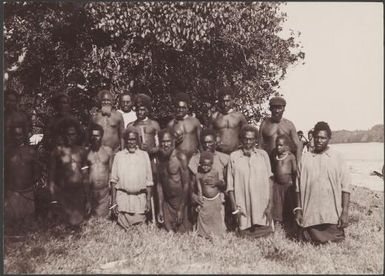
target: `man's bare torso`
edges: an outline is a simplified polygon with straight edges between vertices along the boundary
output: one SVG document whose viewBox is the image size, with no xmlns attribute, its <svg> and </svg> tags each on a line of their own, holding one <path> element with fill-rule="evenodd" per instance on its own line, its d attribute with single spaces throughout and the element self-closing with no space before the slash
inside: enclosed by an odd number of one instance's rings
<svg viewBox="0 0 385 276">
<path fill-rule="evenodd" d="M 102 145 L 108 146 L 114 150 L 115 150 L 120 146 L 122 133 L 120 133 L 120 129 L 123 125 L 123 119 L 122 114 L 115 110 L 113 110 L 110 116 L 104 116 L 100 111 L 96 113 L 92 119 L 93 122 L 102 126 L 104 131 L 104 134 L 102 140 Z"/>
<path fill-rule="evenodd" d="M 88 154 L 87 159 L 90 169 L 90 184 L 95 188 L 101 188 L 108 187 L 109 181 L 110 162 L 113 154 L 111 148 L 105 146 L 101 146 L 97 152 L 90 150 Z"/>
</svg>

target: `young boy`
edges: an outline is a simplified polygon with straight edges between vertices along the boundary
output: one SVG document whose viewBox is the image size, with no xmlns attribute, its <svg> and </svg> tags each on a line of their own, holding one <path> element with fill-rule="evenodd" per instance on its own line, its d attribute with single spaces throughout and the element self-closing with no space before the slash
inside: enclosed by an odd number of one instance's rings
<svg viewBox="0 0 385 276">
<path fill-rule="evenodd" d="M 224 222 L 224 213 L 222 201 L 220 195 L 220 191 L 224 188 L 225 184 L 223 180 L 219 180 L 219 172 L 213 169 L 213 160 L 214 156 L 212 152 L 205 151 L 201 153 L 196 182 L 198 193 L 201 198 L 203 205 L 197 208 L 198 215 L 197 222 L 197 228 L 198 234 L 204 237 L 210 237 L 213 235 L 222 235 L 227 230 Z"/>
<path fill-rule="evenodd" d="M 104 132 L 103 127 L 97 124 L 92 124 L 89 130 L 91 145 L 87 158 L 89 165 L 89 172 L 90 193 L 92 214 L 98 217 L 105 217 L 109 215 L 110 193 L 109 178 L 112 165 L 113 153 L 111 147 L 101 145 Z"/>
<path fill-rule="evenodd" d="M 273 218 L 275 222 L 279 222 L 283 224 L 284 228 L 290 227 L 294 221 L 294 217 L 292 211 L 295 206 L 295 184 L 297 173 L 297 168 L 295 156 L 290 152 L 289 137 L 285 135 L 279 135 L 276 139 L 276 154 L 274 157 L 272 167 L 275 181 L 273 188 Z"/>
</svg>

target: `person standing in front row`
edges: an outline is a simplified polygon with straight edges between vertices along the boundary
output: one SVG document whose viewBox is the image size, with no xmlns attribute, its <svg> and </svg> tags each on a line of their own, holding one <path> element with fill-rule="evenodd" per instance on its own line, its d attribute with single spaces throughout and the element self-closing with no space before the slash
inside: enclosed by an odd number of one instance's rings
<svg viewBox="0 0 385 276">
<path fill-rule="evenodd" d="M 117 218 L 117 223 L 126 230 L 133 225 L 144 223 L 146 219 L 146 213 L 150 212 L 151 208 L 151 196 L 153 181 L 150 160 L 147 152 L 139 149 L 138 146 L 139 135 L 134 127 L 128 127 L 124 134 L 125 148 L 117 153 L 114 158 L 110 179 L 112 191 L 112 204 L 111 208 L 113 213 Z"/>
<path fill-rule="evenodd" d="M 159 182 L 157 186 L 159 199 L 159 207 L 158 222 L 162 223 L 167 231 L 171 231 L 183 233 L 193 229 L 188 217 L 189 201 L 190 182 L 187 161 L 187 156 L 182 152 L 175 148 L 175 143 L 172 129 L 164 129 L 159 132 L 160 147 L 158 160 Z"/>
<path fill-rule="evenodd" d="M 311 242 L 316 244 L 341 241 L 345 238 L 344 231 L 348 224 L 348 211 L 350 196 L 350 188 L 351 180 L 348 167 L 340 154 L 332 149 L 328 145 L 332 133 L 329 125 L 325 122 L 318 122 L 314 128 L 314 135 L 315 147 L 313 152 L 308 152 L 304 153 L 299 170 L 299 184 L 296 189 L 297 195 L 297 207 L 293 211 L 299 226 L 303 227 L 300 232 L 300 238 L 305 241 Z"/>
<path fill-rule="evenodd" d="M 272 173 L 269 158 L 266 152 L 255 147 L 258 134 L 258 129 L 250 125 L 247 125 L 241 128 L 241 149 L 237 150 L 230 154 L 230 159 L 227 172 L 227 188 L 233 212 L 231 213 L 236 216 L 239 228 L 239 235 L 242 237 L 248 236 L 257 238 L 268 235 L 273 232 L 271 224 L 272 220 L 273 186 Z"/>
</svg>

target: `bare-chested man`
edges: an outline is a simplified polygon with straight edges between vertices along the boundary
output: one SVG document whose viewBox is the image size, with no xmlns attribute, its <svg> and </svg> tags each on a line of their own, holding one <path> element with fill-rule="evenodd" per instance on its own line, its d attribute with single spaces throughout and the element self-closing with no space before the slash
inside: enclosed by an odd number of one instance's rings
<svg viewBox="0 0 385 276">
<path fill-rule="evenodd" d="M 22 123 L 11 125 L 9 127 L 9 140 L 5 148 L 5 166 L 4 170 L 5 178 L 5 217 L 7 226 L 14 223 L 24 222 L 29 219 L 34 219 L 35 205 L 35 201 L 33 188 L 38 178 L 39 172 L 39 167 L 36 156 L 36 152 L 32 146 L 28 145 L 27 135 L 25 127 Z"/>
<path fill-rule="evenodd" d="M 167 231 L 184 232 L 192 230 L 192 226 L 188 217 L 188 198 L 190 188 L 187 156 L 182 152 L 175 148 L 175 143 L 172 131 L 174 130 L 166 129 L 159 132 L 160 147 L 159 154 L 159 168 L 160 185 L 158 185 L 159 203 L 159 209 L 158 220 L 160 223 L 164 222 L 164 226 Z"/>
<path fill-rule="evenodd" d="M 120 149 L 124 149 L 124 141 L 123 137 L 124 127 L 124 122 L 123 117 L 121 113 L 113 109 L 113 96 L 109 91 L 105 90 L 101 90 L 98 94 L 97 98 L 98 98 L 100 110 L 92 117 L 91 122 L 98 124 L 102 126 L 104 131 L 104 135 L 102 141 L 102 145 L 112 148 L 115 153 Z"/>
<path fill-rule="evenodd" d="M 238 149 L 240 143 L 239 136 L 240 130 L 242 126 L 247 124 L 247 121 L 244 115 L 240 112 L 234 110 L 234 105 L 232 93 L 231 88 L 225 87 L 220 90 L 219 100 L 220 102 L 221 111 L 216 117 L 213 121 L 211 125 L 213 129 L 217 131 L 220 139 L 220 142 L 217 148 L 217 150 L 227 154 L 229 154 Z"/>
<path fill-rule="evenodd" d="M 189 161 L 193 154 L 196 153 L 199 148 L 199 140 L 201 129 L 201 125 L 198 119 L 194 117 L 188 115 L 189 111 L 190 99 L 188 95 L 184 93 L 177 93 L 174 99 L 175 107 L 176 111 L 175 114 L 175 118 L 168 123 L 168 127 L 173 129 L 177 135 L 176 142 L 176 148 L 187 156 L 187 160 Z"/>
<path fill-rule="evenodd" d="M 149 155 L 150 158 L 154 184 L 156 187 L 157 183 L 157 176 L 156 155 L 159 149 L 158 132 L 160 131 L 160 127 L 157 121 L 153 120 L 148 117 L 151 110 L 152 104 L 152 100 L 148 95 L 144 94 L 138 94 L 136 98 L 136 112 L 137 120 L 129 124 L 129 127 L 135 127 L 138 131 L 140 140 L 139 145 L 140 149 L 146 151 Z M 155 201 L 158 202 L 158 198 L 156 194 L 156 190 L 153 190 Z M 154 208 L 154 212 L 158 212 L 157 208 Z"/>
<path fill-rule="evenodd" d="M 126 92 L 122 94 L 121 93 L 119 103 L 120 109 L 118 109 L 118 113 L 119 112 L 122 114 L 124 122 L 124 128 L 126 128 L 130 123 L 134 122 L 137 118 L 135 111 L 132 110 L 133 102 L 132 98 L 133 98 L 131 94 L 127 92 Z"/>
<path fill-rule="evenodd" d="M 6 141 L 8 136 L 11 125 L 20 124 L 26 132 L 25 134 L 29 137 L 31 136 L 32 126 L 32 122 L 26 113 L 20 110 L 18 106 L 19 96 L 15 91 L 11 90 L 4 91 L 5 99 L 4 121 L 5 133 L 5 139 Z"/>
<path fill-rule="evenodd" d="M 89 171 L 90 193 L 92 214 L 98 217 L 105 217 L 109 215 L 110 192 L 109 180 L 110 178 L 110 172 L 112 167 L 113 155 L 112 149 L 107 146 L 103 146 L 101 143 L 104 132 L 102 126 L 93 123 L 89 129 L 89 135 L 91 143 L 87 158 L 89 165 Z"/>
<path fill-rule="evenodd" d="M 90 204 L 87 195 L 89 195 L 89 179 L 87 161 L 87 154 L 84 148 L 80 146 L 81 142 L 79 138 L 80 126 L 79 122 L 72 119 L 63 119 L 58 127 L 62 130 L 63 145 L 56 146 L 51 155 L 49 173 L 49 189 L 54 203 L 58 204 L 61 217 L 64 223 L 74 227 L 79 226 L 84 220 L 87 214 L 90 210 Z"/>
<path fill-rule="evenodd" d="M 273 97 L 269 103 L 270 105 L 271 117 L 265 118 L 261 124 L 259 134 L 258 147 L 265 150 L 268 154 L 271 160 L 271 162 L 276 150 L 276 144 L 275 142 L 278 135 L 285 134 L 291 138 L 290 145 L 291 148 L 296 157 L 297 163 L 301 160 L 302 152 L 302 144 L 299 139 L 297 133 L 296 129 L 294 125 L 291 121 L 286 119 L 282 117 L 286 106 L 286 101 L 281 97 Z"/>
</svg>

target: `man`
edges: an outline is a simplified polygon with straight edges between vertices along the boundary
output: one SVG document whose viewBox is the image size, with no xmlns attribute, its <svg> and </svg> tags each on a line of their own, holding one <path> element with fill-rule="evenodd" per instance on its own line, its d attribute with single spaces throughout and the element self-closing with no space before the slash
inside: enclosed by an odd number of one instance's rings
<svg viewBox="0 0 385 276">
<path fill-rule="evenodd" d="M 269 158 L 265 151 L 255 148 L 256 140 L 258 136 L 258 130 L 254 127 L 250 125 L 245 125 L 241 131 L 241 149 L 231 153 L 227 173 L 227 188 L 232 208 L 232 213 L 236 218 L 238 223 L 240 236 L 260 237 L 268 235 L 272 232 L 272 228 L 273 186 L 272 173 Z"/>
<path fill-rule="evenodd" d="M 55 112 L 48 122 L 43 132 L 42 144 L 45 150 L 50 153 L 57 145 L 61 145 L 63 142 L 62 136 L 61 138 L 59 134 L 61 131 L 58 126 L 63 119 L 68 118 L 76 120 L 71 114 L 71 107 L 70 98 L 67 94 L 63 93 L 58 93 L 52 97 L 52 104 Z"/>
<path fill-rule="evenodd" d="M 297 134 L 296 129 L 294 125 L 291 121 L 283 118 L 284 109 L 285 111 L 286 101 L 281 97 L 273 97 L 269 102 L 271 114 L 271 117 L 265 118 L 262 122 L 260 128 L 258 143 L 258 147 L 265 150 L 272 160 L 275 150 L 276 152 L 275 145 L 276 137 L 282 134 L 285 134 L 291 138 L 291 149 L 293 153 L 296 157 L 297 162 L 299 162 L 302 155 L 302 146 Z"/>
<path fill-rule="evenodd" d="M 299 226 L 303 227 L 300 236 L 304 241 L 311 242 L 317 244 L 329 242 L 338 242 L 344 239 L 344 230 L 348 225 L 348 211 L 350 196 L 350 188 L 351 180 L 348 167 L 340 154 L 332 149 L 328 145 L 332 133 L 329 125 L 325 122 L 318 122 L 314 128 L 314 133 L 315 147 L 313 152 L 306 152 L 303 156 L 299 171 L 299 184 L 296 189 L 297 195 L 297 207 L 293 211 Z"/>
<path fill-rule="evenodd" d="M 201 129 L 201 125 L 198 119 L 188 115 L 190 103 L 190 99 L 188 95 L 184 93 L 177 93 L 174 99 L 175 109 L 175 118 L 168 123 L 168 127 L 174 130 L 177 136 L 176 141 L 176 147 L 179 151 L 184 153 L 189 161 L 193 154 L 196 153 L 199 148 L 199 140 Z"/>
<path fill-rule="evenodd" d="M 148 117 L 151 110 L 152 104 L 152 100 L 148 95 L 144 94 L 138 94 L 136 100 L 136 106 L 137 120 L 128 125 L 136 128 L 139 134 L 140 140 L 139 144 L 140 148 L 148 153 L 150 158 L 152 171 L 153 175 L 153 180 L 156 186 L 157 181 L 157 177 L 156 156 L 159 148 L 158 133 L 160 130 L 159 123 L 153 120 Z M 156 201 L 159 199 L 155 196 Z M 155 193 L 157 191 L 152 191 Z"/>
<path fill-rule="evenodd" d="M 112 188 L 112 204 L 111 208 L 114 214 L 117 218 L 117 223 L 127 231 L 130 226 L 144 223 L 146 219 L 146 213 L 150 212 L 151 208 L 151 197 L 153 182 L 150 160 L 147 152 L 139 149 L 138 146 L 139 135 L 136 129 L 132 127 L 128 127 L 124 134 L 125 148 L 116 154 L 113 162 L 110 181 Z"/>
<path fill-rule="evenodd" d="M 18 105 L 19 99 L 19 95 L 15 91 L 11 90 L 4 90 L 5 100 L 4 120 L 5 134 L 5 142 L 8 138 L 7 137 L 9 133 L 11 125 L 21 124 L 23 128 L 26 132 L 27 137 L 30 137 L 32 133 L 32 122 L 26 113 L 20 110 Z"/>
<path fill-rule="evenodd" d="M 49 189 L 53 200 L 51 204 L 57 204 L 62 220 L 71 227 L 77 229 L 84 220 L 90 211 L 90 201 L 88 197 L 89 193 L 89 179 L 87 161 L 87 154 L 79 139 L 80 127 L 79 122 L 69 118 L 65 118 L 58 124 L 58 129 L 61 129 L 61 134 L 63 138 L 63 145 L 56 146 L 52 152 L 49 165 Z"/>
<path fill-rule="evenodd" d="M 124 127 L 124 122 L 123 117 L 121 113 L 113 109 L 113 99 L 112 94 L 106 90 L 102 90 L 98 93 L 97 97 L 100 110 L 96 114 L 91 117 L 91 122 L 98 124 L 102 126 L 104 131 L 104 135 L 102 141 L 102 145 L 110 147 L 116 153 L 120 148 L 123 149 L 124 147 L 124 141 L 123 137 Z"/>
<path fill-rule="evenodd" d="M 182 232 L 186 232 L 192 230 L 192 226 L 188 218 L 188 200 L 190 188 L 189 172 L 187 166 L 188 162 L 186 154 L 175 148 L 175 143 L 173 134 L 173 130 L 168 129 L 160 131 L 159 136 L 160 142 L 159 159 L 159 163 L 158 167 L 159 171 L 160 185 L 158 185 L 159 207 L 158 221 L 163 222 L 167 231 Z"/>
<path fill-rule="evenodd" d="M 120 105 L 120 109 L 117 111 L 120 112 L 122 114 L 124 122 L 124 128 L 126 128 L 130 123 L 135 121 L 137 118 L 136 114 L 135 113 L 132 109 L 132 95 L 129 93 L 124 93 L 120 95 L 120 99 L 119 103 Z"/>
<path fill-rule="evenodd" d="M 92 214 L 98 217 L 105 217 L 109 214 L 110 192 L 109 180 L 113 157 L 113 153 L 111 148 L 102 145 L 101 143 L 104 132 L 102 126 L 93 123 L 89 129 L 89 135 L 91 144 L 88 153 L 87 158 L 89 166 L 89 171 L 90 193 Z"/>
<path fill-rule="evenodd" d="M 234 105 L 232 93 L 231 89 L 228 87 L 223 87 L 219 92 L 219 99 L 221 111 L 212 122 L 212 128 L 219 133 L 220 143 L 218 146 L 218 151 L 228 154 L 238 149 L 239 143 L 239 136 L 240 130 L 242 126 L 247 124 L 247 121 L 244 115 L 240 112 L 234 110 Z"/>
<path fill-rule="evenodd" d="M 314 142 L 313 133 L 313 129 L 312 129 L 308 131 L 308 142 L 306 146 L 306 150 L 309 152 L 312 152 L 314 149 Z"/>
<path fill-rule="evenodd" d="M 35 210 L 35 198 L 33 189 L 39 175 L 39 167 L 35 150 L 27 143 L 27 134 L 23 123 L 13 124 L 8 126 L 10 138 L 5 148 L 5 168 L 4 172 L 5 176 L 5 215 L 7 226 L 14 223 L 24 222 L 27 220 L 34 218 Z"/>
</svg>

